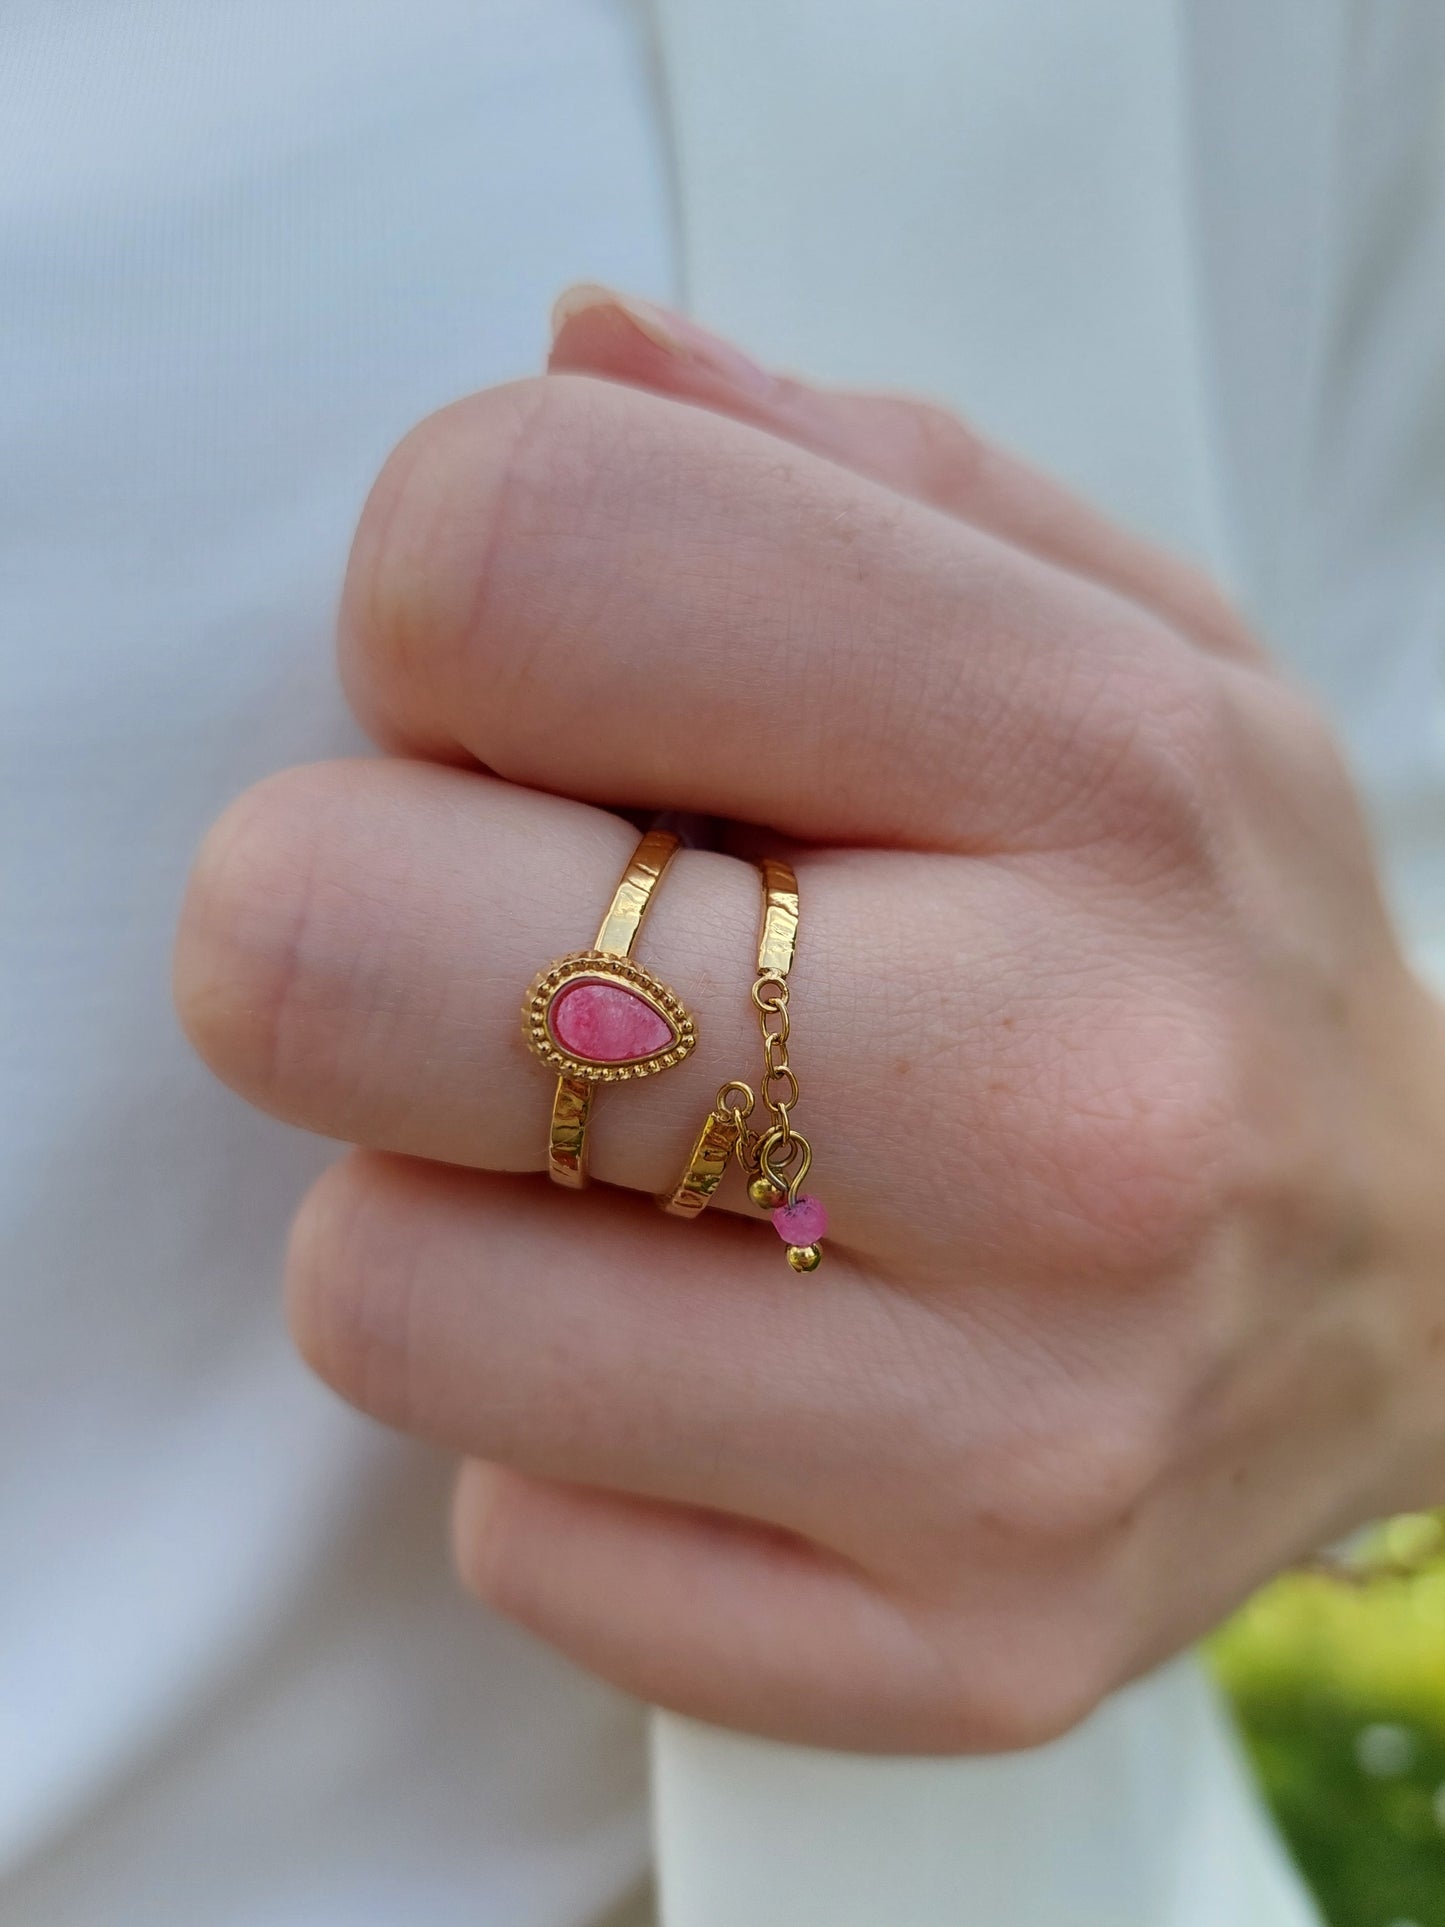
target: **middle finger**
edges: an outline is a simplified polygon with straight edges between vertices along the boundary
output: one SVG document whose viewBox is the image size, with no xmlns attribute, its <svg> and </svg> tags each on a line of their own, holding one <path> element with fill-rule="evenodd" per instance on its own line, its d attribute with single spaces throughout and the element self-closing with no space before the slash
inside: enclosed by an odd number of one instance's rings
<svg viewBox="0 0 1445 1927">
<path fill-rule="evenodd" d="M 553 959 L 587 944 L 637 835 L 628 824 L 580 804 L 521 791 L 487 776 L 407 762 L 356 762 L 289 772 L 243 797 L 207 840 L 187 902 L 177 960 L 178 999 L 191 1036 L 216 1071 L 253 1101 L 307 1128 L 379 1149 L 496 1170 L 544 1169 L 553 1079 L 526 1050 L 518 1016 L 528 981 Z M 1049 1081 L 1070 1075 L 1077 1053 L 1039 1050 L 1040 1035 L 1077 1019 L 1078 966 L 1060 991 L 1047 961 L 1057 938 L 1057 901 L 1037 882 L 1005 865 L 928 855 L 826 852 L 799 860 L 803 915 L 793 986 L 792 1059 L 803 1093 L 794 1119 L 815 1144 L 815 1189 L 826 1198 L 837 1235 L 863 1249 L 889 1250 L 906 1222 L 910 1253 L 957 1265 L 960 1241 L 1052 1181 L 1062 1131 L 1079 1107 Z M 763 1052 L 750 996 L 761 892 L 754 866 L 714 852 L 683 851 L 668 870 L 639 944 L 639 954 L 697 1015 L 698 1048 L 664 1076 L 604 1091 L 591 1130 L 593 1170 L 599 1178 L 652 1192 L 671 1187 L 721 1082 L 738 1077 L 757 1085 Z"/>
</svg>

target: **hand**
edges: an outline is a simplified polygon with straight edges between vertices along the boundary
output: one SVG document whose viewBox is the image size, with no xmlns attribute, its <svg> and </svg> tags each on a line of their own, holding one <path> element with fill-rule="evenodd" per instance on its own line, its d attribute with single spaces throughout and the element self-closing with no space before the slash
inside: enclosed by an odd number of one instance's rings
<svg viewBox="0 0 1445 1927">
<path fill-rule="evenodd" d="M 177 959 L 180 1007 L 197 1048 L 230 1084 L 280 1117 L 364 1146 L 318 1185 L 294 1229 L 289 1290 L 296 1340 L 319 1374 L 370 1414 L 468 1455 L 455 1512 L 458 1562 L 475 1591 L 611 1681 L 706 1719 L 822 1745 L 917 1752 L 1018 1747 L 1063 1731 L 1111 1689 L 1196 1637 L 1269 1573 L 1376 1513 L 1445 1499 L 1445 1045 L 1440 1014 L 1401 962 L 1336 745 L 1208 585 L 933 410 L 776 382 L 683 323 L 598 300 L 567 314 L 550 376 L 475 396 L 421 425 L 388 463 L 361 522 L 344 598 L 343 671 L 360 715 L 402 757 L 291 771 L 244 796 L 211 835 L 194 876 Z M 635 838 L 618 808 L 700 810 L 745 826 L 732 847 L 792 848 L 804 893 L 792 1046 L 832 1231 L 822 1271 L 796 1278 L 742 1196 L 690 1226 L 656 1212 L 719 1082 L 751 1071 L 756 872 L 735 853 L 682 853 L 648 920 L 645 958 L 698 1012 L 700 1046 L 682 1067 L 599 1105 L 591 1192 L 565 1196 L 541 1178 L 552 1082 L 522 1046 L 517 1010 L 534 971 L 587 941 Z"/>
</svg>

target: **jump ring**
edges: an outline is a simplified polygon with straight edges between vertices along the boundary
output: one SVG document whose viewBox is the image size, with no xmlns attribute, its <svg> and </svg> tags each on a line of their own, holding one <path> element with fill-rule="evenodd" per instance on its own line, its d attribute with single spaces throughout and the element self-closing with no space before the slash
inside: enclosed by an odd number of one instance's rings
<svg viewBox="0 0 1445 1927">
<path fill-rule="evenodd" d="M 780 979 L 770 976 L 758 978 L 753 984 L 751 994 L 756 1007 L 762 1012 L 781 1011 L 787 999 L 787 985 Z M 764 995 L 771 988 L 772 994 Z"/>
<path fill-rule="evenodd" d="M 719 1112 L 730 1111 L 739 1122 L 750 1116 L 756 1104 L 755 1094 L 749 1085 L 740 1080 L 730 1080 L 719 1089 L 714 1106 Z"/>
</svg>

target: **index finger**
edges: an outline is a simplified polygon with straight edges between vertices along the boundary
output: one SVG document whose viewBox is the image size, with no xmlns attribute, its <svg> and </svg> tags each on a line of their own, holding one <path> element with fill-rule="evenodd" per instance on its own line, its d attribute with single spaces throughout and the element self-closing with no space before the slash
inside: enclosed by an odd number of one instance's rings
<svg viewBox="0 0 1445 1927">
<path fill-rule="evenodd" d="M 1258 660 L 1260 648 L 1227 598 L 1200 568 L 1119 524 L 1058 480 L 987 437 L 943 406 L 904 395 L 825 388 L 762 368 L 689 317 L 586 283 L 565 291 L 554 310 L 549 370 L 605 376 L 726 413 L 828 457 L 1004 539 L 1015 547 L 1092 580 L 1152 610 L 1201 646 L 1238 659 Z"/>
<path fill-rule="evenodd" d="M 1063 828 L 1071 845 L 1140 815 L 1128 772 L 1148 762 L 1148 739 L 1199 698 L 1200 658 L 1168 626 L 1131 602 L 764 431 L 613 384 L 556 375 L 477 395 L 422 424 L 390 461 L 366 509 L 353 554 L 343 609 L 343 659 L 353 700 L 385 743 L 443 760 L 474 760 L 517 783 L 611 806 L 688 809 L 760 823 L 807 840 L 934 849 L 1047 848 Z M 1161 742 L 1154 768 L 1179 761 L 1173 739 Z"/>
</svg>

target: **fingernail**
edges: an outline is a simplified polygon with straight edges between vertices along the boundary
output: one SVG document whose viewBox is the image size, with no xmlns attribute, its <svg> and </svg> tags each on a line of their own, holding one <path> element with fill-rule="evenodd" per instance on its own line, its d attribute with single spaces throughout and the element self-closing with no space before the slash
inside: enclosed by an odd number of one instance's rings
<svg viewBox="0 0 1445 1927">
<path fill-rule="evenodd" d="M 646 300 L 592 284 L 579 284 L 564 291 L 553 306 L 551 322 L 554 341 L 568 322 L 589 311 L 607 309 L 623 317 L 655 348 L 682 363 L 707 372 L 746 393 L 761 396 L 774 387 L 774 377 L 738 349 L 685 316 Z"/>
</svg>

